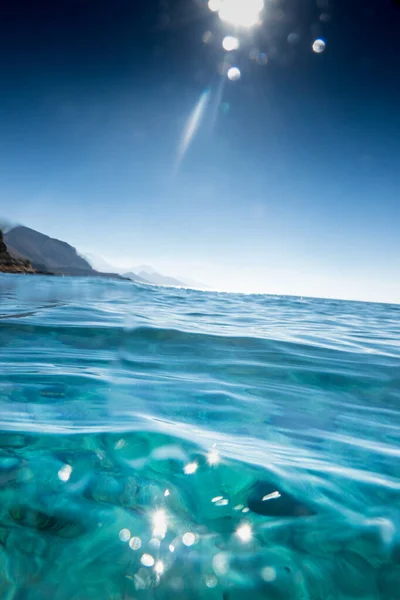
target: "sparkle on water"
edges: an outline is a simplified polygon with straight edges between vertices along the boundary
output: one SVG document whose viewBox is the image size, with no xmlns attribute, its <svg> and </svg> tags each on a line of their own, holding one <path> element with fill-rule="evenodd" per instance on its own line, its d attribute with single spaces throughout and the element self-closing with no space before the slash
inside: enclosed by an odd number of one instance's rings
<svg viewBox="0 0 400 600">
<path fill-rule="evenodd" d="M 219 464 L 221 460 L 219 452 L 214 448 L 209 451 L 209 452 L 207 456 L 207 461 L 210 466 L 214 466 Z"/>
<path fill-rule="evenodd" d="M 281 495 L 279 491 L 275 491 L 273 492 L 268 494 L 263 497 L 262 500 L 263 502 L 266 501 L 273 499 L 277 499 L 281 497 Z"/>
<path fill-rule="evenodd" d="M 213 498 L 212 498 L 211 502 L 214 503 L 218 502 L 223 499 L 223 496 L 217 496 Z"/>
<path fill-rule="evenodd" d="M 227 74 L 228 79 L 232 81 L 236 81 L 240 79 L 241 75 L 240 69 L 238 67 L 234 66 L 228 69 Z"/>
<path fill-rule="evenodd" d="M 249 542 L 252 538 L 252 529 L 250 525 L 248 524 L 242 524 L 236 531 L 236 533 L 242 542 Z"/>
<path fill-rule="evenodd" d="M 69 465 L 63 465 L 58 472 L 58 477 L 61 481 L 66 482 L 69 480 L 72 472 L 72 467 Z"/>
<path fill-rule="evenodd" d="M 153 515 L 152 519 L 153 529 L 153 536 L 163 538 L 165 537 L 167 530 L 167 523 L 166 514 L 164 510 L 157 510 Z"/>
<path fill-rule="evenodd" d="M 165 568 L 164 564 L 162 560 L 157 560 L 155 563 L 154 569 L 157 574 L 158 575 L 162 575 L 164 572 Z"/>
<path fill-rule="evenodd" d="M 240 42 L 238 38 L 233 36 L 227 36 L 223 38 L 222 45 L 225 50 L 229 52 L 232 51 L 239 49 L 240 45 Z"/>
<path fill-rule="evenodd" d="M 186 464 L 183 469 L 185 474 L 190 475 L 196 473 L 196 472 L 198 468 L 198 463 L 194 461 L 194 462 Z"/>
<path fill-rule="evenodd" d="M 229 500 L 225 498 L 221 498 L 215 502 L 216 506 L 227 506 L 229 504 Z"/>
</svg>

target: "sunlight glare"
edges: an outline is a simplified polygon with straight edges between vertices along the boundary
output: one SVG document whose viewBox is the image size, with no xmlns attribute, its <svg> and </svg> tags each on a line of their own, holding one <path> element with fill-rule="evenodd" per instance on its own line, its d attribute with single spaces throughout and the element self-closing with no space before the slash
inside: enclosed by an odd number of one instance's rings
<svg viewBox="0 0 400 600">
<path fill-rule="evenodd" d="M 220 10 L 222 2 L 222 0 L 209 0 L 208 5 L 209 9 L 213 12 L 217 12 Z"/>
<path fill-rule="evenodd" d="M 264 7 L 264 0 L 221 0 L 220 4 L 220 8 L 214 8 L 215 12 L 217 10 L 221 20 L 235 26 L 250 28 L 260 23 L 260 14 Z M 217 2 L 212 2 L 213 6 L 217 7 Z"/>
</svg>

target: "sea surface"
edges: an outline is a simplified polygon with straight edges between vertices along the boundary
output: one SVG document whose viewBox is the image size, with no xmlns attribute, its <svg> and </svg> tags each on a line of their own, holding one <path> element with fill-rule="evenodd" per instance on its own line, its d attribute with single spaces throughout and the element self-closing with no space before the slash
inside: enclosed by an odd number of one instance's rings
<svg viewBox="0 0 400 600">
<path fill-rule="evenodd" d="M 1 275 L 0 284 L 0 600 L 204 600 L 338 600 L 400 600 L 400 306 L 260 295 L 241 295 L 135 285 L 128 281 Z"/>
</svg>

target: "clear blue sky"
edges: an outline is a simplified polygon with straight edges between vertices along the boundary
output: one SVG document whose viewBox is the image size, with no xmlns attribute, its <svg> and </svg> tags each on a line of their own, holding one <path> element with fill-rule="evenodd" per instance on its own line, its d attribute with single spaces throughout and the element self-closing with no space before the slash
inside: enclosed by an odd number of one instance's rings
<svg viewBox="0 0 400 600">
<path fill-rule="evenodd" d="M 218 69 L 223 57 L 221 38 L 232 30 L 201 2 L 176 0 L 161 8 L 159 2 L 84 2 L 62 0 L 58 3 L 12 4 L 0 25 L 0 65 L 3 80 L 0 107 L 0 215 L 71 243 L 78 248 L 127 267 L 143 262 L 172 275 L 186 275 L 220 289 L 400 302 L 400 82 L 396 75 L 400 61 L 400 11 L 389 2 L 337 0 L 333 7 L 319 8 L 312 1 L 288 0 L 278 14 L 276 5 L 266 3 L 264 24 L 241 36 L 242 47 L 233 59 L 243 72 L 240 81 L 225 81 L 220 98 Z M 176 166 L 179 144 L 189 117 L 205 90 L 209 90 L 203 117 L 178 170 Z M 268 54 L 268 65 L 260 65 L 249 59 L 249 51 L 256 48 Z M 310 49 L 314 38 L 326 39 L 326 51 L 318 56 Z M 286 41 L 292 32 L 299 34 L 297 45 Z M 319 21 L 322 12 L 332 16 L 329 23 Z M 201 38 L 209 30 L 213 34 L 207 45 Z"/>
</svg>

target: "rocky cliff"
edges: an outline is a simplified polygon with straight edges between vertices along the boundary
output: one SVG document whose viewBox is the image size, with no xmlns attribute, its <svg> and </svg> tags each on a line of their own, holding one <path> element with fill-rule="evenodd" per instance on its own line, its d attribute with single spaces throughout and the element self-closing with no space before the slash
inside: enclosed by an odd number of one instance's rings
<svg viewBox="0 0 400 600">
<path fill-rule="evenodd" d="M 3 234 L 0 229 L 0 273 L 24 273 L 33 274 L 37 272 L 32 266 L 28 260 L 20 260 L 15 258 L 9 253 L 6 245 L 4 242 Z"/>
</svg>

